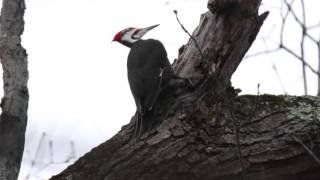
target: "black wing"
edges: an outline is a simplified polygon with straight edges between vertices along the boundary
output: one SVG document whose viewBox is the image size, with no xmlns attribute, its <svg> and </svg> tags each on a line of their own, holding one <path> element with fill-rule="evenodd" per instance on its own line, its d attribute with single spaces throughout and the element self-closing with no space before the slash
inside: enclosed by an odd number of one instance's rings
<svg viewBox="0 0 320 180">
<path fill-rule="evenodd" d="M 128 66 L 128 78 L 131 90 L 135 100 L 137 106 L 137 110 L 142 112 L 152 108 L 161 90 L 162 84 L 165 84 L 174 74 L 171 66 L 168 60 L 166 51 L 163 45 L 159 41 L 150 39 L 148 40 L 141 40 L 135 43 L 132 47 L 128 57 L 127 68 Z"/>
</svg>

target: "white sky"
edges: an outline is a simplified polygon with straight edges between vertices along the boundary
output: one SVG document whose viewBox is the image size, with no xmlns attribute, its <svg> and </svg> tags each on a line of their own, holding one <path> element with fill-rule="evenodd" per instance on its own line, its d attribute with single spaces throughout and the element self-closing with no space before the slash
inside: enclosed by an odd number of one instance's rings
<svg viewBox="0 0 320 180">
<path fill-rule="evenodd" d="M 48 144 L 50 140 L 54 140 L 53 151 L 54 161 L 63 161 L 68 155 L 70 150 L 69 142 L 74 140 L 77 157 L 81 156 L 92 148 L 105 141 L 117 132 L 124 125 L 128 123 L 135 110 L 135 105 L 128 86 L 126 71 L 126 60 L 129 49 L 117 43 L 110 43 L 115 33 L 127 27 L 144 27 L 156 24 L 162 24 L 147 34 L 145 38 L 153 38 L 161 40 L 167 49 L 170 61 L 177 57 L 178 48 L 188 40 L 187 36 L 181 29 L 177 23 L 172 10 L 177 9 L 181 20 L 190 32 L 198 25 L 200 14 L 206 11 L 206 0 L 159 0 L 155 1 L 139 0 L 26 0 L 25 29 L 23 37 L 23 44 L 28 53 L 30 79 L 29 80 L 30 99 L 29 108 L 29 119 L 26 136 L 26 143 L 21 172 L 19 179 L 23 180 L 29 172 L 33 173 L 29 179 L 39 179 L 47 178 L 65 168 L 66 164 L 59 165 L 55 164 L 41 169 L 50 160 Z M 284 90 L 290 94 L 299 95 L 303 94 L 301 66 L 298 60 L 293 59 L 285 53 L 281 52 L 268 56 L 261 56 L 244 60 L 233 77 L 232 81 L 234 86 L 243 90 L 244 94 L 257 94 L 257 84 L 260 83 L 260 93 L 283 94 Z M 260 37 L 270 35 L 273 41 L 277 41 L 280 20 L 278 11 L 272 7 L 277 6 L 279 1 L 275 0 L 269 0 L 270 6 L 262 7 L 272 11 L 261 31 Z M 291 30 L 287 31 L 286 40 L 290 46 L 295 49 L 296 39 L 301 33 L 294 25 L 290 25 Z M 308 71 L 309 94 L 316 95 L 316 77 Z M 317 67 L 316 55 L 315 50 L 310 46 L 308 53 L 309 63 Z M 250 52 L 265 50 L 265 46 L 261 40 L 257 40 Z M 313 17 L 317 14 L 317 1 L 313 0 L 308 12 Z M 39 153 L 35 153 L 43 132 L 45 133 Z M 273 63 L 277 67 L 282 83 L 273 69 Z M 36 160 L 35 168 L 29 169 L 32 159 Z M 267 46 L 271 48 L 276 45 L 268 41 Z M 318 21 L 309 23 L 315 25 Z"/>
</svg>

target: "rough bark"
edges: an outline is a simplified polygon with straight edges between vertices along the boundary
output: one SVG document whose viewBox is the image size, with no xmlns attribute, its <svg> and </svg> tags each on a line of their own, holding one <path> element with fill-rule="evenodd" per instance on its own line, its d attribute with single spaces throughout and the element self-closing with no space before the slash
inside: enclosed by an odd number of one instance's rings
<svg viewBox="0 0 320 180">
<path fill-rule="evenodd" d="M 192 39 L 179 50 L 180 54 L 177 61 L 174 62 L 174 67 L 179 76 L 202 80 L 207 78 L 206 66 L 210 66 L 212 72 L 216 73 L 216 76 L 222 81 L 228 83 L 230 80 L 232 75 L 240 63 L 245 54 L 252 44 L 264 21 L 268 14 L 268 12 L 263 13 L 260 17 L 258 14 L 258 8 L 260 4 L 260 0 L 209 0 L 208 5 L 209 11 L 202 15 L 201 16 L 199 25 L 194 31 L 193 36 L 201 49 L 204 59 L 200 55 L 195 43 Z M 248 9 L 247 4 L 256 5 Z"/>
<path fill-rule="evenodd" d="M 0 55 L 3 71 L 4 96 L 1 102 L 2 113 L 0 117 L 0 179 L 11 180 L 17 179 L 20 167 L 24 146 L 25 131 L 27 122 L 27 111 L 29 95 L 28 94 L 27 83 L 28 79 L 27 60 L 27 55 L 26 51 L 21 44 L 21 35 L 24 29 L 24 22 L 23 17 L 25 8 L 25 4 L 24 0 L 3 0 L 1 15 L 0 40 Z"/>
<path fill-rule="evenodd" d="M 139 179 L 143 180 L 160 179 L 176 180 L 180 179 L 189 180 L 237 180 L 241 179 L 241 168 L 237 153 L 237 146 L 230 113 L 226 111 L 219 111 L 207 101 L 195 113 L 192 107 L 180 110 L 169 117 L 157 128 L 157 132 L 139 141 L 130 141 L 130 132 L 126 126 L 115 136 L 105 143 L 95 148 L 59 175 L 51 179 L 88 179 L 93 180 L 97 179 L 114 180 Z M 320 138 L 320 123 L 319 119 L 320 99 L 308 97 L 281 97 L 264 95 L 262 96 L 242 96 L 237 98 L 234 109 L 235 117 L 240 123 L 240 140 L 242 153 L 246 170 L 246 179 L 259 180 L 285 180 L 300 179 L 317 180 L 320 176 L 320 167 L 301 145 L 295 141 L 294 137 L 298 138 L 312 149 L 316 154 L 320 156 L 320 148 L 319 144 Z M 229 107 L 220 107 L 225 110 Z"/>
<path fill-rule="evenodd" d="M 159 99 L 154 107 L 155 112 L 151 118 L 155 122 L 153 128 L 137 139 L 132 139 L 133 127 L 132 122 L 122 128 L 120 132 L 106 142 L 95 148 L 61 173 L 52 179 L 125 180 L 129 179 L 144 180 L 158 179 L 163 180 L 172 180 L 179 179 L 188 180 L 197 179 L 201 180 L 232 179 L 237 180 L 242 178 L 258 180 L 277 179 L 315 179 L 320 176 L 320 167 L 301 144 L 311 147 L 313 156 L 319 155 L 319 121 L 320 99 L 310 97 L 264 96 L 237 96 L 237 92 L 230 86 L 230 78 L 254 40 L 267 14 L 258 15 L 259 0 L 209 0 L 208 7 L 210 11 L 201 16 L 200 24 L 193 34 L 201 50 L 201 54 L 197 48 L 195 42 L 191 40 L 181 48 L 179 56 L 173 65 L 177 74 L 182 77 L 189 77 L 195 86 L 190 88 L 184 81 L 175 80 L 162 92 Z"/>
</svg>

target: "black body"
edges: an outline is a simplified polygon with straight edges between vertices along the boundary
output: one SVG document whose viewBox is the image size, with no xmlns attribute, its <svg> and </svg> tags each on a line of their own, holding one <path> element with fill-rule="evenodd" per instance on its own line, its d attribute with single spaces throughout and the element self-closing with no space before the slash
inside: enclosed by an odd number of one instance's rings
<svg viewBox="0 0 320 180">
<path fill-rule="evenodd" d="M 128 79 L 130 86 L 131 91 L 133 95 L 137 107 L 136 120 L 136 124 L 135 131 L 138 131 L 138 136 L 140 136 L 141 132 L 144 131 L 146 125 L 148 124 L 147 119 L 143 118 L 147 111 L 151 110 L 162 88 L 170 79 L 174 77 L 174 72 L 170 63 L 167 57 L 166 51 L 164 47 L 160 41 L 151 39 L 146 40 L 140 40 L 132 44 L 131 49 L 128 56 L 127 65 L 128 75 Z"/>
</svg>

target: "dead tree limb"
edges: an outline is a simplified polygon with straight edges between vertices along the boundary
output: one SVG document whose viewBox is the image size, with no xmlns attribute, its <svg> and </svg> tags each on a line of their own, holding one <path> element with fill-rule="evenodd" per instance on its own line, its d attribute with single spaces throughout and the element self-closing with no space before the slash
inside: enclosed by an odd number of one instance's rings
<svg viewBox="0 0 320 180">
<path fill-rule="evenodd" d="M 245 178 L 255 180 L 309 178 L 319 177 L 319 166 L 303 147 L 293 139 L 292 135 L 298 136 L 304 144 L 309 139 L 313 142 L 318 142 L 320 100 L 308 97 L 242 96 L 238 97 L 236 92 L 230 85 L 230 78 L 253 42 L 268 13 L 257 15 L 261 0 L 209 0 L 208 6 L 209 11 L 201 16 L 200 23 L 192 35 L 196 41 L 191 40 L 179 50 L 179 56 L 173 66 L 178 76 L 191 78 L 196 85 L 193 89 L 181 82 L 175 81 L 162 92 L 159 99 L 154 107 L 155 113 L 152 119 L 156 122 L 151 130 L 144 133 L 140 139 L 132 139 L 133 127 L 132 122 L 125 126 L 111 139 L 95 148 L 61 173 L 51 179 L 70 179 L 141 180 L 148 180 L 152 179 L 171 180 L 181 179 L 186 180 L 239 180 L 244 169 L 246 173 Z M 319 156 L 319 143 L 314 143 L 313 154 Z M 196 42 L 201 48 L 205 61 L 196 47 Z M 203 63 L 208 63 L 213 74 L 209 74 L 208 65 Z M 238 137 L 233 129 L 237 126 Z"/>
</svg>

